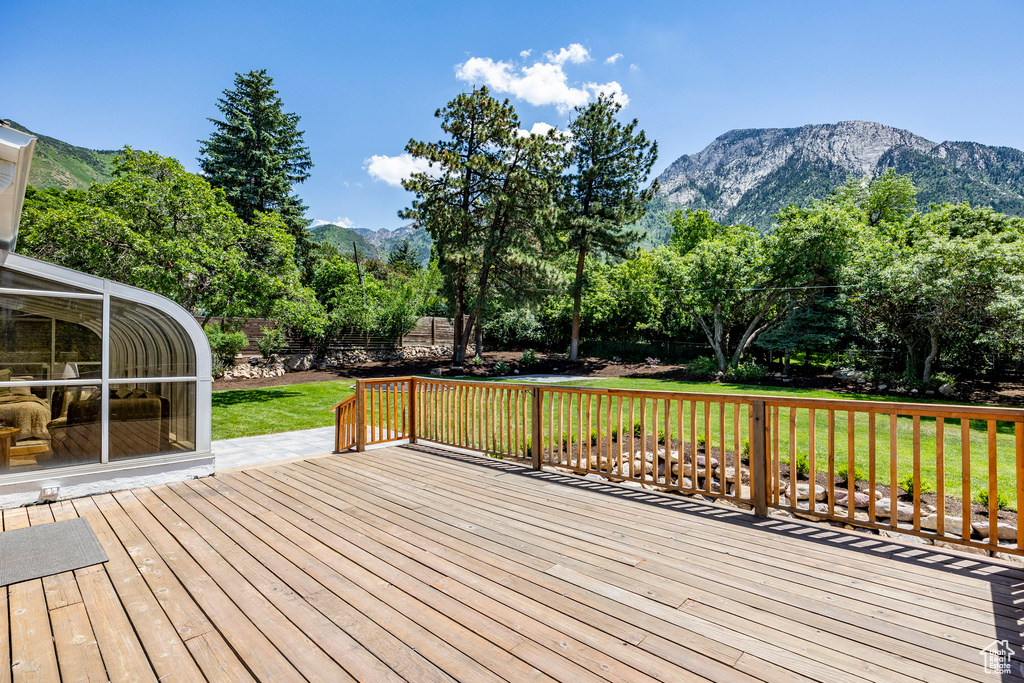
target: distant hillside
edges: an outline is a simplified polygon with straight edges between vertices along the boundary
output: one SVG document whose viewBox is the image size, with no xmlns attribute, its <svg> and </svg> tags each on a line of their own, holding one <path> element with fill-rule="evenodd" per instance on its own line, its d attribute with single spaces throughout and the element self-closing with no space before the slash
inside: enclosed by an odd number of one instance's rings
<svg viewBox="0 0 1024 683">
<path fill-rule="evenodd" d="M 86 189 L 94 182 L 104 183 L 111 179 L 112 161 L 119 151 L 113 150 L 96 150 L 75 146 L 57 139 L 36 133 L 12 121 L 12 127 L 36 136 L 37 140 L 29 176 L 29 185 L 39 189 L 44 189 L 52 187 Z"/>
<path fill-rule="evenodd" d="M 345 255 L 351 255 L 353 242 L 363 256 L 386 259 L 392 250 L 404 240 L 408 240 L 421 263 L 425 264 L 429 262 L 432 241 L 424 230 L 408 225 L 392 230 L 382 228 L 377 230 L 362 228 L 352 229 L 333 224 L 325 224 L 311 229 L 311 237 L 314 242 L 333 244 Z"/>
<path fill-rule="evenodd" d="M 432 240 L 427 232 L 410 224 L 393 230 L 383 229 L 374 230 L 362 228 L 357 228 L 353 230 L 376 246 L 384 257 L 401 242 L 407 240 L 422 264 L 429 263 Z"/>
<path fill-rule="evenodd" d="M 311 240 L 316 243 L 326 243 L 336 247 L 343 255 L 351 257 L 353 253 L 353 244 L 359 250 L 361 258 L 380 258 L 381 254 L 376 246 L 368 241 L 360 234 L 354 230 L 338 225 L 327 223 L 311 229 Z"/>
<path fill-rule="evenodd" d="M 918 203 L 922 209 L 933 203 L 966 201 L 1013 215 L 1024 215 L 1024 152 L 1013 148 L 987 146 L 971 142 L 933 142 L 907 131 L 872 122 L 848 121 L 835 124 L 809 125 L 797 128 L 736 130 L 725 133 L 698 154 L 681 156 L 659 176 L 660 192 L 640 226 L 650 233 L 649 244 L 665 243 L 670 232 L 664 215 L 675 208 L 707 209 L 715 219 L 729 224 L 743 223 L 766 229 L 772 225 L 774 214 L 791 203 L 804 204 L 811 198 L 821 198 L 851 177 L 875 176 L 890 167 L 903 174 L 910 173 L 919 190 Z"/>
</svg>

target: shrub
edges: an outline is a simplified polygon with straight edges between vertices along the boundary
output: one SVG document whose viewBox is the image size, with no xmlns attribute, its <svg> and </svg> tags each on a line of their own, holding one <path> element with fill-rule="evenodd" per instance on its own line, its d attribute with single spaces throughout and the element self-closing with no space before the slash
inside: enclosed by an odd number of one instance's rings
<svg viewBox="0 0 1024 683">
<path fill-rule="evenodd" d="M 473 365 L 479 367 L 484 365 L 484 361 L 482 357 L 482 356 L 477 355 L 473 357 L 472 361 Z"/>
<path fill-rule="evenodd" d="M 508 364 L 504 361 L 498 361 L 493 368 L 495 374 L 499 376 L 503 376 L 509 374 L 509 368 Z"/>
<path fill-rule="evenodd" d="M 753 361 L 745 363 L 740 363 L 736 367 L 728 369 L 724 375 L 725 379 L 741 383 L 748 382 L 754 382 L 762 380 L 767 376 L 768 372 L 767 370 Z"/>
<path fill-rule="evenodd" d="M 796 474 L 798 478 L 806 479 L 809 475 L 810 469 L 808 456 L 805 454 L 798 454 L 796 459 L 795 466 Z"/>
<path fill-rule="evenodd" d="M 660 359 L 653 357 L 647 357 L 644 362 L 650 367 L 655 367 L 661 364 Z"/>
<path fill-rule="evenodd" d="M 849 475 L 848 470 L 848 464 L 844 461 L 838 464 L 835 470 L 836 476 L 844 486 L 849 483 L 848 479 Z M 863 481 L 868 479 L 867 474 L 859 467 L 855 466 L 854 479 Z M 840 458 L 845 458 L 845 455 L 837 453 L 836 456 L 837 460 Z"/>
<path fill-rule="evenodd" d="M 256 344 L 262 356 L 268 359 L 277 354 L 283 349 L 287 341 L 287 339 L 283 329 L 276 327 L 272 328 L 262 327 L 260 329 L 262 336 L 257 340 Z"/>
<path fill-rule="evenodd" d="M 520 361 L 523 365 L 528 366 L 536 364 L 539 360 L 535 351 L 531 349 L 528 349 L 523 352 L 521 356 Z"/>
<path fill-rule="evenodd" d="M 644 431 L 641 422 L 636 421 L 633 426 L 632 433 L 634 437 L 639 438 Z M 618 427 L 612 427 L 612 437 L 617 443 L 619 436 Z M 629 438 L 628 430 L 624 436 L 624 438 Z"/>
<path fill-rule="evenodd" d="M 484 328 L 488 337 L 491 341 L 500 345 L 511 346 L 542 341 L 544 335 L 541 324 L 534 312 L 527 309 L 516 309 L 507 311 L 495 318 L 486 322 Z"/>
<path fill-rule="evenodd" d="M 718 361 L 712 357 L 703 357 L 692 360 L 688 363 L 686 367 L 691 374 L 698 377 L 709 378 L 715 377 L 719 371 Z"/>
<path fill-rule="evenodd" d="M 235 359 L 239 352 L 248 345 L 248 340 L 244 333 L 239 331 L 233 332 L 226 332 L 218 325 L 211 325 L 204 329 L 210 345 L 213 358 L 219 360 L 224 368 L 229 368 L 235 365 Z"/>
<path fill-rule="evenodd" d="M 897 481 L 898 486 L 905 491 L 907 495 L 911 496 L 915 495 L 914 478 L 913 474 L 908 474 Z M 934 489 L 931 484 L 922 478 L 921 485 L 921 494 L 934 492 Z"/>
<path fill-rule="evenodd" d="M 996 501 L 998 509 L 1003 510 L 1010 510 L 1010 497 L 1004 492 L 1001 491 L 997 493 L 997 499 Z M 984 489 L 977 494 L 975 501 L 988 508 L 990 495 L 988 489 Z"/>
</svg>

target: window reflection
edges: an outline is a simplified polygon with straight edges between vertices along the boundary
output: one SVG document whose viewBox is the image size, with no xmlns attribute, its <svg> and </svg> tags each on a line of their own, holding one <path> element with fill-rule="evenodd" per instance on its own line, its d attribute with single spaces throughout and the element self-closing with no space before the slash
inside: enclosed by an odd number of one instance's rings
<svg viewBox="0 0 1024 683">
<path fill-rule="evenodd" d="M 0 267 L 0 288 L 24 289 L 28 290 L 70 292 L 83 292 L 86 290 L 71 285 L 30 275 L 12 270 L 8 268 Z"/>
<path fill-rule="evenodd" d="M 15 472 L 101 462 L 101 423 L 98 402 L 101 387 L 95 386 L 20 387 L 0 387 L 0 473 Z"/>
<path fill-rule="evenodd" d="M 50 297 L 0 295 L 0 382 L 13 379 L 44 380 L 86 378 L 99 378 L 101 374 L 101 359 L 102 301 L 89 299 L 66 299 Z"/>
<path fill-rule="evenodd" d="M 109 431 L 109 461 L 128 457 L 196 450 L 195 382 L 169 382 L 165 383 L 139 383 L 111 385 Z"/>
<path fill-rule="evenodd" d="M 168 315 L 151 307 L 133 302 L 111 298 L 110 338 L 110 378 L 137 378 L 191 376 L 195 374 L 195 351 L 191 339 L 182 327 Z"/>
</svg>

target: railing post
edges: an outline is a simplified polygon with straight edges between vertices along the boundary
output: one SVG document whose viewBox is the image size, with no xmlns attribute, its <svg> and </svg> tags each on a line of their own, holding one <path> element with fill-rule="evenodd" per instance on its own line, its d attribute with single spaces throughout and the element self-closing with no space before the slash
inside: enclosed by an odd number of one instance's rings
<svg viewBox="0 0 1024 683">
<path fill-rule="evenodd" d="M 409 442 L 413 444 L 417 443 L 416 397 L 416 377 L 411 377 L 409 381 L 408 398 L 407 402 L 409 413 Z"/>
<path fill-rule="evenodd" d="M 752 419 L 753 419 L 752 440 L 750 447 L 750 477 L 754 511 L 755 515 L 759 517 L 767 517 L 768 488 L 768 466 L 766 406 L 764 400 L 754 400 Z"/>
<path fill-rule="evenodd" d="M 542 417 L 541 404 L 542 396 L 541 387 L 537 386 L 531 388 L 531 457 L 533 470 L 542 470 L 542 450 L 541 435 Z"/>
<path fill-rule="evenodd" d="M 342 440 L 342 433 L 343 425 L 342 414 L 343 410 L 337 406 L 333 409 L 335 421 L 335 445 L 334 452 L 339 454 L 342 450 L 341 446 Z"/>
<path fill-rule="evenodd" d="M 357 380 L 355 397 L 356 397 L 354 408 L 356 412 L 356 452 L 365 452 L 367 436 L 366 416 L 365 393 L 365 386 L 363 380 Z"/>
</svg>

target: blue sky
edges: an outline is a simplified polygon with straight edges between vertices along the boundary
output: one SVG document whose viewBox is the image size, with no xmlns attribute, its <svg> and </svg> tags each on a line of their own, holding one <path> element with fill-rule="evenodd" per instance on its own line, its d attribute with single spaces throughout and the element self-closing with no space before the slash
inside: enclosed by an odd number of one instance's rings
<svg viewBox="0 0 1024 683">
<path fill-rule="evenodd" d="M 231 85 L 234 72 L 267 68 L 290 111 L 299 113 L 315 166 L 312 177 L 298 188 L 312 218 L 371 228 L 399 226 L 396 212 L 410 201 L 407 193 L 391 184 L 406 166 L 400 156 L 408 139 L 436 139 L 440 133 L 433 112 L 474 81 L 505 87 L 527 129 L 540 122 L 561 127 L 567 120 L 566 106 L 604 88 L 629 98 L 624 114 L 636 118 L 660 146 L 659 172 L 682 154 L 697 152 L 726 130 L 863 119 L 905 128 L 937 142 L 950 139 L 1024 148 L 1024 2 L 669 2 L 492 3 L 390 2 L 59 2 L 7 0 L 0 12 L 0 44 L 4 45 L 0 114 L 41 133 L 91 148 L 116 148 L 128 144 L 178 158 L 193 171 L 199 139 L 209 135 L 219 93 Z"/>
</svg>

